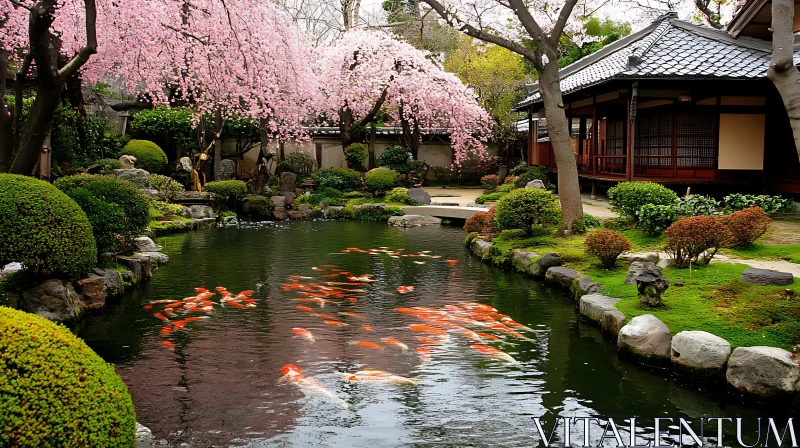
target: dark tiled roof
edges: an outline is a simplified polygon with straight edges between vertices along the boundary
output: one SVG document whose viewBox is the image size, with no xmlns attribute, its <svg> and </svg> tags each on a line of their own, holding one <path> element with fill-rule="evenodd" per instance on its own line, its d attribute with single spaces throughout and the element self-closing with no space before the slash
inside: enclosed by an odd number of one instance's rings
<svg viewBox="0 0 800 448">
<path fill-rule="evenodd" d="M 752 79 L 765 78 L 769 64 L 771 48 L 771 42 L 743 37 L 734 40 L 727 32 L 679 20 L 671 13 L 658 19 L 644 29 L 615 42 L 599 51 L 560 70 L 562 94 L 567 94 L 614 79 L 672 78 L 677 77 L 696 79 L 708 78 L 719 79 Z M 514 107 L 518 109 L 541 101 L 537 85 L 529 86 L 528 97 Z M 795 53 L 795 63 L 800 62 L 796 46 Z"/>
</svg>

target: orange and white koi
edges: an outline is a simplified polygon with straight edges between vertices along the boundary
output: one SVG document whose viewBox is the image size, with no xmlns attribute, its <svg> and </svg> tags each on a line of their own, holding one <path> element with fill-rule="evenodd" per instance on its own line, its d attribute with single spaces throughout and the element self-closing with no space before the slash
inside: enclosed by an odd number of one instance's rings
<svg viewBox="0 0 800 448">
<path fill-rule="evenodd" d="M 418 324 L 412 324 L 408 327 L 415 331 L 425 332 L 435 334 L 444 338 L 449 337 L 446 331 L 439 328 L 434 327 L 426 325 Z"/>
<path fill-rule="evenodd" d="M 308 378 L 304 376 L 300 367 L 293 364 L 286 364 L 281 369 L 283 376 L 279 378 L 279 381 L 286 381 L 298 387 L 306 396 L 313 395 L 321 396 L 335 403 L 339 406 L 345 409 L 349 408 L 349 404 L 327 389 L 327 388 L 314 378 Z"/>
<path fill-rule="evenodd" d="M 483 354 L 491 357 L 498 360 L 515 364 L 519 364 L 520 363 L 508 354 L 498 349 L 482 344 L 472 344 L 470 347 L 479 352 Z"/>
<path fill-rule="evenodd" d="M 325 319 L 332 320 L 336 320 L 339 319 L 335 316 L 328 314 L 315 313 L 314 316 L 319 317 Z"/>
<path fill-rule="evenodd" d="M 383 349 L 383 347 L 376 343 L 375 342 L 365 341 L 357 340 L 359 341 L 354 341 L 348 342 L 352 345 L 355 345 L 367 348 L 378 349 Z"/>
<path fill-rule="evenodd" d="M 381 338 L 381 341 L 385 343 L 385 344 L 394 345 L 400 348 L 403 353 L 404 351 L 404 353 L 408 350 L 408 346 L 402 342 L 394 338 L 384 337 L 385 338 Z"/>
<path fill-rule="evenodd" d="M 366 331 L 374 331 L 373 327 L 371 325 L 367 324 L 362 324 L 362 329 L 364 329 Z"/>
<path fill-rule="evenodd" d="M 416 384 L 415 380 L 388 372 L 380 370 L 362 370 L 351 374 L 345 373 L 341 374 L 347 381 L 370 381 L 379 382 L 402 385 L 411 385 Z"/>
<path fill-rule="evenodd" d="M 348 326 L 348 324 L 343 322 L 332 320 L 327 320 L 323 321 L 326 325 L 335 326 Z"/>
<path fill-rule="evenodd" d="M 304 328 L 296 327 L 295 327 L 291 329 L 296 335 L 300 337 L 308 340 L 312 342 L 316 341 L 310 331 Z"/>
<path fill-rule="evenodd" d="M 405 294 L 413 291 L 414 290 L 414 286 L 400 286 L 396 288 L 397 290 L 400 294 Z"/>
</svg>

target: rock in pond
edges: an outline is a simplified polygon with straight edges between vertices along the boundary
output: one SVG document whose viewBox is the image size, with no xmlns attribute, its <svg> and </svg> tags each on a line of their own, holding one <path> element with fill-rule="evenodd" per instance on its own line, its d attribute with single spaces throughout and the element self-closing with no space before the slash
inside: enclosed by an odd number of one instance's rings
<svg viewBox="0 0 800 448">
<path fill-rule="evenodd" d="M 105 277 L 92 273 L 86 277 L 75 282 L 76 290 L 86 310 L 99 310 L 105 307 L 106 297 Z"/>
<path fill-rule="evenodd" d="M 788 397 L 797 392 L 800 379 L 800 366 L 792 357 L 792 353 L 776 347 L 759 346 L 739 347 L 734 350 L 728 361 L 728 367 L 726 377 L 728 384 L 735 389 L 746 394 L 767 399 Z"/>
<path fill-rule="evenodd" d="M 117 262 L 130 270 L 133 274 L 137 283 L 143 280 L 152 278 L 152 259 L 146 256 L 142 256 L 138 254 L 135 254 L 131 256 L 121 256 L 117 257 Z"/>
<path fill-rule="evenodd" d="M 592 280 L 589 276 L 583 275 L 572 283 L 571 290 L 574 300 L 579 301 L 585 295 L 598 293 L 604 289 L 602 285 Z"/>
<path fill-rule="evenodd" d="M 791 285 L 794 281 L 793 275 L 790 273 L 764 269 L 749 268 L 744 270 L 740 278 L 741 282 L 764 286 L 782 286 Z"/>
<path fill-rule="evenodd" d="M 147 237 L 139 237 L 134 239 L 135 244 L 139 252 L 157 252 L 162 248 L 155 244 L 151 238 Z"/>
<path fill-rule="evenodd" d="M 544 277 L 548 269 L 554 266 L 560 266 L 562 263 L 562 261 L 557 253 L 549 252 L 544 254 L 530 266 L 529 271 L 533 276 L 540 277 Z"/>
<path fill-rule="evenodd" d="M 488 259 L 493 243 L 483 240 L 479 239 L 475 239 L 470 245 L 472 252 L 477 255 L 483 259 Z"/>
<path fill-rule="evenodd" d="M 596 293 L 582 296 L 580 300 L 579 310 L 580 314 L 593 321 L 598 323 L 602 322 L 603 313 L 610 311 L 616 310 L 615 305 L 620 299 L 611 297 Z"/>
<path fill-rule="evenodd" d="M 23 292 L 18 304 L 22 310 L 41 316 L 52 321 L 66 323 L 77 321 L 84 314 L 84 308 L 79 296 L 74 289 L 71 283 L 55 279 L 48 279 L 39 285 Z"/>
<path fill-rule="evenodd" d="M 670 362 L 672 337 L 668 327 L 661 321 L 653 315 L 647 314 L 632 318 L 627 325 L 621 328 L 618 337 L 618 346 L 621 351 L 633 355 L 644 363 L 654 365 L 666 365 Z"/>
<path fill-rule="evenodd" d="M 412 201 L 416 204 L 427 205 L 431 204 L 431 199 L 430 195 L 421 188 L 408 188 L 408 194 Z"/>
<path fill-rule="evenodd" d="M 430 225 L 437 225 L 441 224 L 441 219 L 432 216 L 416 215 L 405 215 L 401 216 L 393 216 L 388 219 L 388 225 L 396 227 L 400 227 L 404 228 L 415 227 Z"/>
<path fill-rule="evenodd" d="M 523 272 L 528 272 L 534 260 L 540 256 L 534 252 L 524 251 L 520 249 L 514 249 L 512 252 L 512 264 L 519 270 Z"/>
<path fill-rule="evenodd" d="M 209 206 L 203 205 L 192 205 L 188 206 L 184 206 L 181 213 L 185 217 L 195 219 L 201 219 L 214 218 L 217 216 L 213 213 L 213 209 Z"/>
<path fill-rule="evenodd" d="M 220 226 L 225 227 L 233 226 L 237 226 L 239 222 L 237 217 L 233 215 L 228 215 L 230 216 L 224 216 L 220 222 Z"/>
<path fill-rule="evenodd" d="M 107 298 L 119 295 L 123 293 L 121 277 L 120 273 L 111 269 L 93 269 L 95 274 L 104 278 L 104 286 Z"/>
<path fill-rule="evenodd" d="M 156 442 L 151 430 L 145 426 L 137 422 L 136 425 L 135 448 L 152 448 L 156 446 Z"/>
<path fill-rule="evenodd" d="M 340 218 L 344 217 L 344 206 L 328 206 L 322 211 L 324 219 L 333 219 Z"/>
<path fill-rule="evenodd" d="M 703 331 L 681 331 L 673 337 L 671 345 L 671 360 L 676 370 L 694 376 L 705 377 L 715 377 L 721 375 L 724 371 L 726 363 L 731 352 L 731 346 L 729 342 L 713 334 Z"/>
<path fill-rule="evenodd" d="M 145 256 L 151 258 L 151 260 L 157 264 L 165 264 L 169 262 L 169 258 L 166 254 L 159 252 L 141 252 L 140 255 Z"/>
<path fill-rule="evenodd" d="M 574 281 L 580 277 L 580 273 L 572 269 L 559 266 L 554 266 L 549 268 L 548 268 L 545 274 L 545 280 L 548 282 L 557 284 L 566 290 L 570 290 Z"/>
</svg>

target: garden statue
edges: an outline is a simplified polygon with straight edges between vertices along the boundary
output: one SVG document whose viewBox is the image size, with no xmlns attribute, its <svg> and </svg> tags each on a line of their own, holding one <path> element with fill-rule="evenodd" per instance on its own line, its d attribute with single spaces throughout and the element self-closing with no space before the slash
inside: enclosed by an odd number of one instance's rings
<svg viewBox="0 0 800 448">
<path fill-rule="evenodd" d="M 119 161 L 121 165 L 121 169 L 131 169 L 135 168 L 136 157 L 129 155 L 124 155 L 119 158 Z"/>
<path fill-rule="evenodd" d="M 669 281 L 662 273 L 660 268 L 650 263 L 646 263 L 640 271 L 635 275 L 634 280 L 636 283 L 639 294 L 640 303 L 653 307 L 655 307 L 663 305 L 661 298 L 662 293 L 670 286 Z"/>
<path fill-rule="evenodd" d="M 201 152 L 203 153 L 198 154 L 192 174 L 193 188 L 194 191 L 202 192 L 203 190 L 202 185 L 206 183 L 205 173 L 202 173 L 203 177 L 203 181 L 201 184 L 200 180 L 201 164 L 208 159 L 208 154 L 205 152 Z"/>
</svg>

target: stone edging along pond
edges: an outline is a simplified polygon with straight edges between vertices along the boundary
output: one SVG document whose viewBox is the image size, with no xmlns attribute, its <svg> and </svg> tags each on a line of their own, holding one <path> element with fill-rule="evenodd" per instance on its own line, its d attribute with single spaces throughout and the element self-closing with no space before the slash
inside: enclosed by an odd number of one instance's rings
<svg viewBox="0 0 800 448">
<path fill-rule="evenodd" d="M 575 302 L 580 316 L 600 327 L 605 336 L 616 342 L 619 353 L 635 360 L 640 364 L 672 371 L 691 383 L 727 387 L 728 391 L 757 401 L 776 403 L 800 412 L 800 366 L 795 354 L 780 348 L 766 346 L 738 347 L 732 351 L 728 341 L 705 331 L 683 331 L 673 336 L 667 326 L 655 316 L 648 314 L 634 317 L 625 325 L 625 315 L 614 307 L 620 299 L 602 295 L 603 286 L 575 270 L 561 266 L 562 262 L 557 253 L 549 252 L 542 255 L 515 248 L 504 268 L 510 267 L 521 274 L 542 280 L 550 286 L 560 288 Z M 489 264 L 492 259 L 492 242 L 479 239 L 475 234 L 469 234 L 464 243 L 468 251 Z"/>
</svg>

